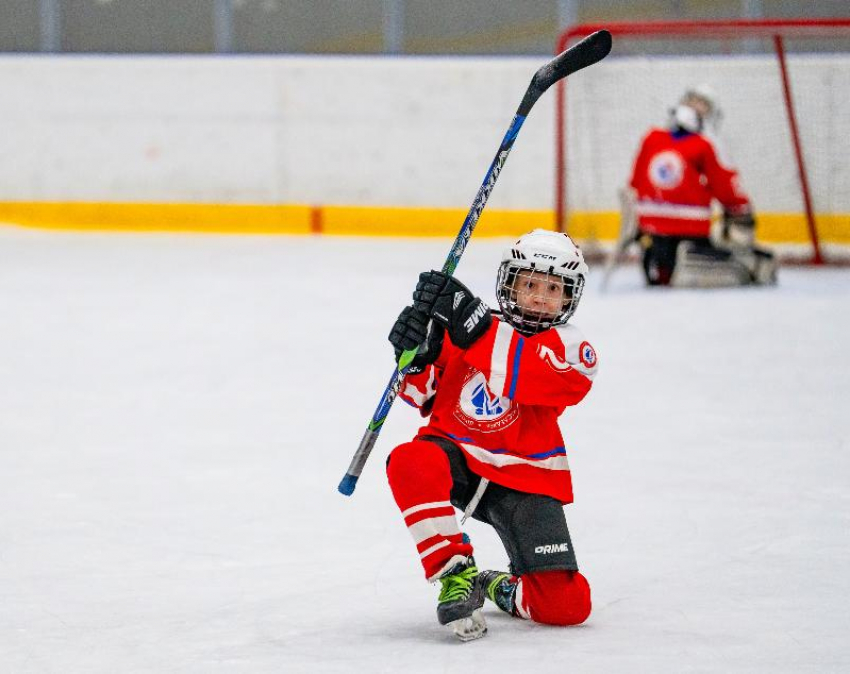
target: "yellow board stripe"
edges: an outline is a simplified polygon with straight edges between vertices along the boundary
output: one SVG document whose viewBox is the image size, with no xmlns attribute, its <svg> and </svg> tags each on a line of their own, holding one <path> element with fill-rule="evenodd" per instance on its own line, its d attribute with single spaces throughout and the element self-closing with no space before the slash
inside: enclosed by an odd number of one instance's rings
<svg viewBox="0 0 850 674">
<path fill-rule="evenodd" d="M 455 237 L 467 213 L 466 209 L 436 208 L 237 204 L 187 204 L 56 202 L 0 202 L 0 223 L 46 229 L 123 232 L 192 232 L 238 234 L 300 234 L 321 233 L 333 235 L 368 236 Z M 513 211 L 491 209 L 484 212 L 476 229 L 476 237 L 517 236 L 533 228 L 554 229 L 554 216 L 551 210 Z M 782 243 L 808 243 L 809 237 L 804 215 L 798 213 L 760 213 L 758 217 L 757 239 L 765 242 Z M 568 231 L 577 239 L 615 240 L 618 236 L 620 215 L 617 211 L 573 213 L 568 224 Z M 850 244 L 850 213 L 844 214 L 819 214 L 816 219 L 819 236 L 822 243 Z"/>
</svg>

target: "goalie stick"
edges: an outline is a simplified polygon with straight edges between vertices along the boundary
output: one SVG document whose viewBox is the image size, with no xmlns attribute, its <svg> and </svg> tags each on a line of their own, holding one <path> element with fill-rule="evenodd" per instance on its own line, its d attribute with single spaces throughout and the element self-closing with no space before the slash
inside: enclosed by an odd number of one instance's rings
<svg viewBox="0 0 850 674">
<path fill-rule="evenodd" d="M 606 292 L 612 275 L 631 245 L 639 240 L 639 234 L 637 218 L 635 211 L 635 195 L 629 187 L 624 187 L 619 192 L 621 207 L 621 226 L 618 238 L 606 259 L 600 288 L 601 292 Z"/>
<path fill-rule="evenodd" d="M 451 275 L 456 268 L 527 115 L 540 96 L 557 81 L 575 72 L 598 62 L 610 52 L 612 41 L 609 31 L 599 30 L 560 54 L 538 69 L 531 81 L 479 189 L 468 213 L 442 268 L 443 273 Z M 345 474 L 338 487 L 339 492 L 348 496 L 353 493 L 358 479 L 377 439 L 384 422 L 401 388 L 404 378 L 419 347 L 402 353 L 374 414 Z"/>
</svg>

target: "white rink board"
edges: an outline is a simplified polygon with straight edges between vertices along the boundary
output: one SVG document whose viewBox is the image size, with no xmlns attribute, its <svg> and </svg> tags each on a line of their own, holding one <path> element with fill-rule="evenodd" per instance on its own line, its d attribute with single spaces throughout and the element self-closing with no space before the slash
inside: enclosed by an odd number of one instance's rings
<svg viewBox="0 0 850 674">
<path fill-rule="evenodd" d="M 592 274 L 575 319 L 600 353 L 600 372 L 587 399 L 563 418 L 577 500 L 566 511 L 581 568 L 593 587 L 594 613 L 583 627 L 561 630 L 513 620 L 485 607 L 491 633 L 481 642 L 458 644 L 435 622 L 436 589 L 425 584 L 417 556 L 384 480 L 383 461 L 390 448 L 410 437 L 421 421 L 401 402 L 395 407 L 352 499 L 335 491 L 390 374 L 393 359 L 385 337 L 419 270 L 436 265 L 447 253 L 448 242 L 273 237 L 107 236 L 2 230 L 0 234 L 0 477 L 0 670 L 17 674 L 138 672 L 181 673 L 521 672 L 837 672 L 850 670 L 847 600 L 850 595 L 850 464 L 848 271 L 837 269 L 782 269 L 778 288 L 719 291 L 646 291 L 635 267 L 620 270 L 604 296 Z M 472 240 L 457 275 L 488 300 L 502 241 Z M 468 528 L 481 566 L 503 568 L 507 562 L 494 533 L 473 521 Z M 319 281 L 317 262 L 333 271 Z"/>
<path fill-rule="evenodd" d="M 0 137 L 0 200 L 298 204 L 468 208 L 532 75 L 546 57 L 479 58 L 351 57 L 97 57 L 0 56 L 0 115 L 5 131 Z M 641 60 L 612 58 L 570 78 L 570 125 L 580 144 L 570 152 L 572 199 L 579 210 L 617 210 L 616 191 L 626 180 L 639 140 L 649 124 L 663 122 L 665 112 L 690 82 L 675 78 L 682 59 L 668 65 L 669 75 L 635 89 L 641 78 Z M 717 88 L 726 114 L 724 137 L 759 210 L 800 212 L 784 114 L 776 98 L 779 78 L 773 57 L 745 57 L 698 61 L 700 78 Z M 788 57 L 799 106 L 801 133 L 812 149 L 807 155 L 818 212 L 850 213 L 850 105 L 850 56 Z M 534 107 L 488 206 L 493 209 L 546 210 L 553 208 L 554 92 L 549 92 Z M 747 98 L 735 89 L 740 81 L 748 83 Z"/>
</svg>

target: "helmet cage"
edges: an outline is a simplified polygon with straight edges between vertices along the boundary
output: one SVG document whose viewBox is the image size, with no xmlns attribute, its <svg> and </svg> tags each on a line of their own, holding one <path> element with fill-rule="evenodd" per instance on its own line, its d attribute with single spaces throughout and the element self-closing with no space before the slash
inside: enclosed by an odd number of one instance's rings
<svg viewBox="0 0 850 674">
<path fill-rule="evenodd" d="M 518 260 L 504 260 L 501 264 L 497 275 L 496 292 L 498 302 L 503 315 L 512 326 L 522 333 L 529 335 L 536 334 L 552 327 L 565 324 L 576 311 L 585 285 L 584 275 L 557 270 L 553 266 Z M 560 308 L 557 312 L 535 313 L 517 303 L 519 290 L 517 282 L 521 277 L 521 271 L 535 272 L 544 275 L 540 280 L 546 285 L 550 282 L 555 281 L 562 286 L 563 298 Z"/>
</svg>

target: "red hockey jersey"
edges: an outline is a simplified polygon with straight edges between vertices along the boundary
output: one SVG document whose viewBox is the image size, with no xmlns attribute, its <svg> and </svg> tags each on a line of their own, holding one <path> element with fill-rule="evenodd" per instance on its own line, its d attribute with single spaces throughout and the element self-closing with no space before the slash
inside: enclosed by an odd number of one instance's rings
<svg viewBox="0 0 850 674">
<path fill-rule="evenodd" d="M 737 172 L 722 165 L 711 141 L 705 135 L 690 133 L 681 134 L 658 128 L 651 130 L 644 139 L 635 162 L 630 183 L 637 194 L 636 210 L 640 231 L 667 236 L 709 237 L 712 198 L 717 199 L 729 212 L 738 213 L 749 209 L 749 199 L 737 186 Z"/>
<path fill-rule="evenodd" d="M 589 391 L 597 369 L 597 354 L 574 325 L 560 326 L 526 338 L 504 321 L 495 316 L 489 331 L 464 352 L 445 338 L 439 358 L 420 373 L 407 376 L 399 396 L 431 416 L 428 425 L 420 429 L 420 435 L 437 435 L 452 439 L 463 451 L 471 470 L 495 483 L 524 492 L 548 495 L 564 503 L 572 503 L 573 493 L 567 453 L 557 420 L 566 407 L 579 403 Z"/>
</svg>

